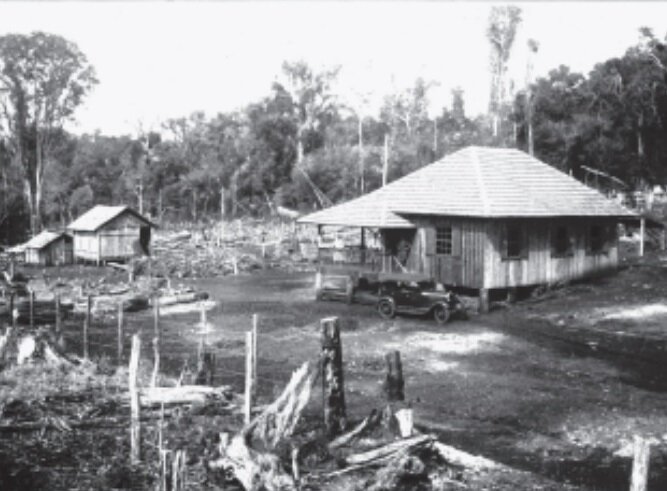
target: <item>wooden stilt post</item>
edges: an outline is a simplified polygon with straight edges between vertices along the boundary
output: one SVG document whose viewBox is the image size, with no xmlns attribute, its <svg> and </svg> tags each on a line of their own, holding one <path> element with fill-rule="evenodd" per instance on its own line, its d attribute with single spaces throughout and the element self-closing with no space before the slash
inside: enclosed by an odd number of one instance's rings
<svg viewBox="0 0 667 491">
<path fill-rule="evenodd" d="M 647 440 L 635 434 L 634 441 L 634 454 L 632 470 L 630 491 L 646 491 L 647 487 L 648 476 L 650 456 L 650 445 Z"/>
<path fill-rule="evenodd" d="M 56 342 L 60 349 L 63 350 L 65 349 L 65 343 L 63 330 L 62 326 L 61 307 L 61 302 L 60 295 L 56 293 L 55 298 L 55 330 Z"/>
<path fill-rule="evenodd" d="M 130 431 L 131 441 L 130 460 L 133 465 L 138 464 L 141 458 L 140 445 L 140 404 L 138 386 L 138 373 L 141 343 L 139 335 L 135 334 L 132 339 L 132 347 L 129 366 L 129 384 L 131 415 L 131 427 Z"/>
<path fill-rule="evenodd" d="M 117 355 L 118 365 L 122 364 L 123 341 L 124 319 L 123 301 L 121 300 L 118 305 L 118 315 L 117 322 L 118 320 L 117 331 Z"/>
<path fill-rule="evenodd" d="M 29 325 L 32 330 L 34 327 L 34 316 L 35 298 L 35 294 L 33 290 L 31 289 L 29 293 Z"/>
<path fill-rule="evenodd" d="M 160 366 L 160 350 L 161 338 L 159 316 L 159 305 L 158 298 L 154 296 L 154 334 L 153 341 L 154 361 L 154 365 L 151 380 L 151 387 L 158 387 L 158 382 Z"/>
<path fill-rule="evenodd" d="M 387 370 L 385 385 L 384 387 L 386 396 L 388 402 L 404 401 L 404 383 L 401 358 L 399 351 L 394 351 L 385 355 Z"/>
<path fill-rule="evenodd" d="M 489 293 L 488 289 L 484 288 L 483 288 L 479 290 L 479 312 L 482 313 L 488 313 L 489 309 Z"/>
<path fill-rule="evenodd" d="M 329 436 L 333 436 L 345 430 L 346 423 L 346 415 L 342 359 L 342 351 L 339 321 L 337 317 L 321 319 L 322 339 L 322 366 L 324 420 Z"/>
<path fill-rule="evenodd" d="M 92 297 L 89 293 L 87 296 L 85 317 L 84 321 L 83 330 L 83 355 L 84 359 L 89 359 L 89 343 L 88 339 L 89 335 L 89 331 L 91 320 L 91 311 Z"/>
<path fill-rule="evenodd" d="M 253 346 L 252 332 L 250 331 L 246 333 L 246 363 L 245 384 L 244 407 L 244 421 L 246 425 L 250 423 L 251 419 L 252 400 L 253 388 L 253 376 L 252 372 L 254 363 L 252 357 L 253 351 L 252 344 Z"/>
</svg>

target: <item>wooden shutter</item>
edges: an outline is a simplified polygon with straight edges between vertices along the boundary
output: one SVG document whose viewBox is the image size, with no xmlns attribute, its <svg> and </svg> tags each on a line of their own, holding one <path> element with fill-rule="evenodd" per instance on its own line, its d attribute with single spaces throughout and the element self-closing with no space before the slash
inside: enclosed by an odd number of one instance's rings
<svg viewBox="0 0 667 491">
<path fill-rule="evenodd" d="M 434 227 L 425 227 L 424 232 L 425 230 L 425 252 L 426 256 L 431 256 L 435 255 L 436 232 Z"/>
</svg>

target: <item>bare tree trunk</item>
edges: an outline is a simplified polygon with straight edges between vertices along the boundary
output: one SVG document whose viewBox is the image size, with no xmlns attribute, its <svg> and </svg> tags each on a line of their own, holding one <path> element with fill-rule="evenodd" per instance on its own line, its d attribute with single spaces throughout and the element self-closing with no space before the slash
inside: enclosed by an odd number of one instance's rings
<svg viewBox="0 0 667 491">
<path fill-rule="evenodd" d="M 638 118 L 637 137 L 637 153 L 641 163 L 643 162 L 644 156 L 644 144 L 642 135 L 643 121 L 643 114 L 640 113 Z"/>
<path fill-rule="evenodd" d="M 198 221 L 197 220 L 197 192 L 196 188 L 193 187 L 192 192 L 192 217 L 194 222 Z"/>
<path fill-rule="evenodd" d="M 303 162 L 304 157 L 303 134 L 303 130 L 300 126 L 297 131 L 297 159 L 296 164 L 299 165 Z"/>
<path fill-rule="evenodd" d="M 226 217 L 225 195 L 225 187 L 221 185 L 220 192 L 220 212 L 221 218 L 223 221 Z"/>
<path fill-rule="evenodd" d="M 534 157 L 534 139 L 533 132 L 532 111 L 529 116 L 528 123 L 528 150 L 530 155 Z"/>
<path fill-rule="evenodd" d="M 382 180 L 382 185 L 383 187 L 387 184 L 389 159 L 389 134 L 385 132 L 384 141 L 384 157 L 383 161 Z"/>
<path fill-rule="evenodd" d="M 433 150 L 434 154 L 437 154 L 438 144 L 438 134 L 437 121 L 437 117 L 435 117 L 433 121 Z"/>
<path fill-rule="evenodd" d="M 143 214 L 144 207 L 143 204 L 143 182 L 140 180 L 138 187 L 138 202 L 139 212 L 142 216 Z"/>
<path fill-rule="evenodd" d="M 365 176 L 363 148 L 363 120 L 361 114 L 358 119 L 358 141 L 359 161 L 360 183 L 360 194 L 364 194 L 365 190 Z"/>
</svg>

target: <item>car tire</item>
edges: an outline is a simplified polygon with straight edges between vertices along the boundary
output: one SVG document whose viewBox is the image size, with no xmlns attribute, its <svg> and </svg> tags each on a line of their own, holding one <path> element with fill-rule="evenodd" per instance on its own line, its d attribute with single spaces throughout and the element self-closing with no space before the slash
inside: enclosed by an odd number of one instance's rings
<svg viewBox="0 0 667 491">
<path fill-rule="evenodd" d="M 382 318 L 387 319 L 391 319 L 395 317 L 396 311 L 395 306 L 391 300 L 383 299 L 378 302 L 377 308 L 378 312 Z"/>
<path fill-rule="evenodd" d="M 444 325 L 448 321 L 450 317 L 450 313 L 448 308 L 443 305 L 438 305 L 433 308 L 433 316 L 436 323 L 440 325 Z"/>
</svg>

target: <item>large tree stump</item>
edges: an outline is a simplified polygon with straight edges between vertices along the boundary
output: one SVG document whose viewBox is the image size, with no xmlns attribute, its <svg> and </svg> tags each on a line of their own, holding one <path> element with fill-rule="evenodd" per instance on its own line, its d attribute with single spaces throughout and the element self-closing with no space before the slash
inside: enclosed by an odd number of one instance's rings
<svg viewBox="0 0 667 491">
<path fill-rule="evenodd" d="M 323 393 L 324 421 L 329 436 L 334 436 L 344 431 L 346 424 L 346 413 L 344 393 L 344 384 L 342 358 L 342 349 L 340 337 L 340 329 L 338 317 L 321 319 L 322 335 L 322 359 Z"/>
</svg>

